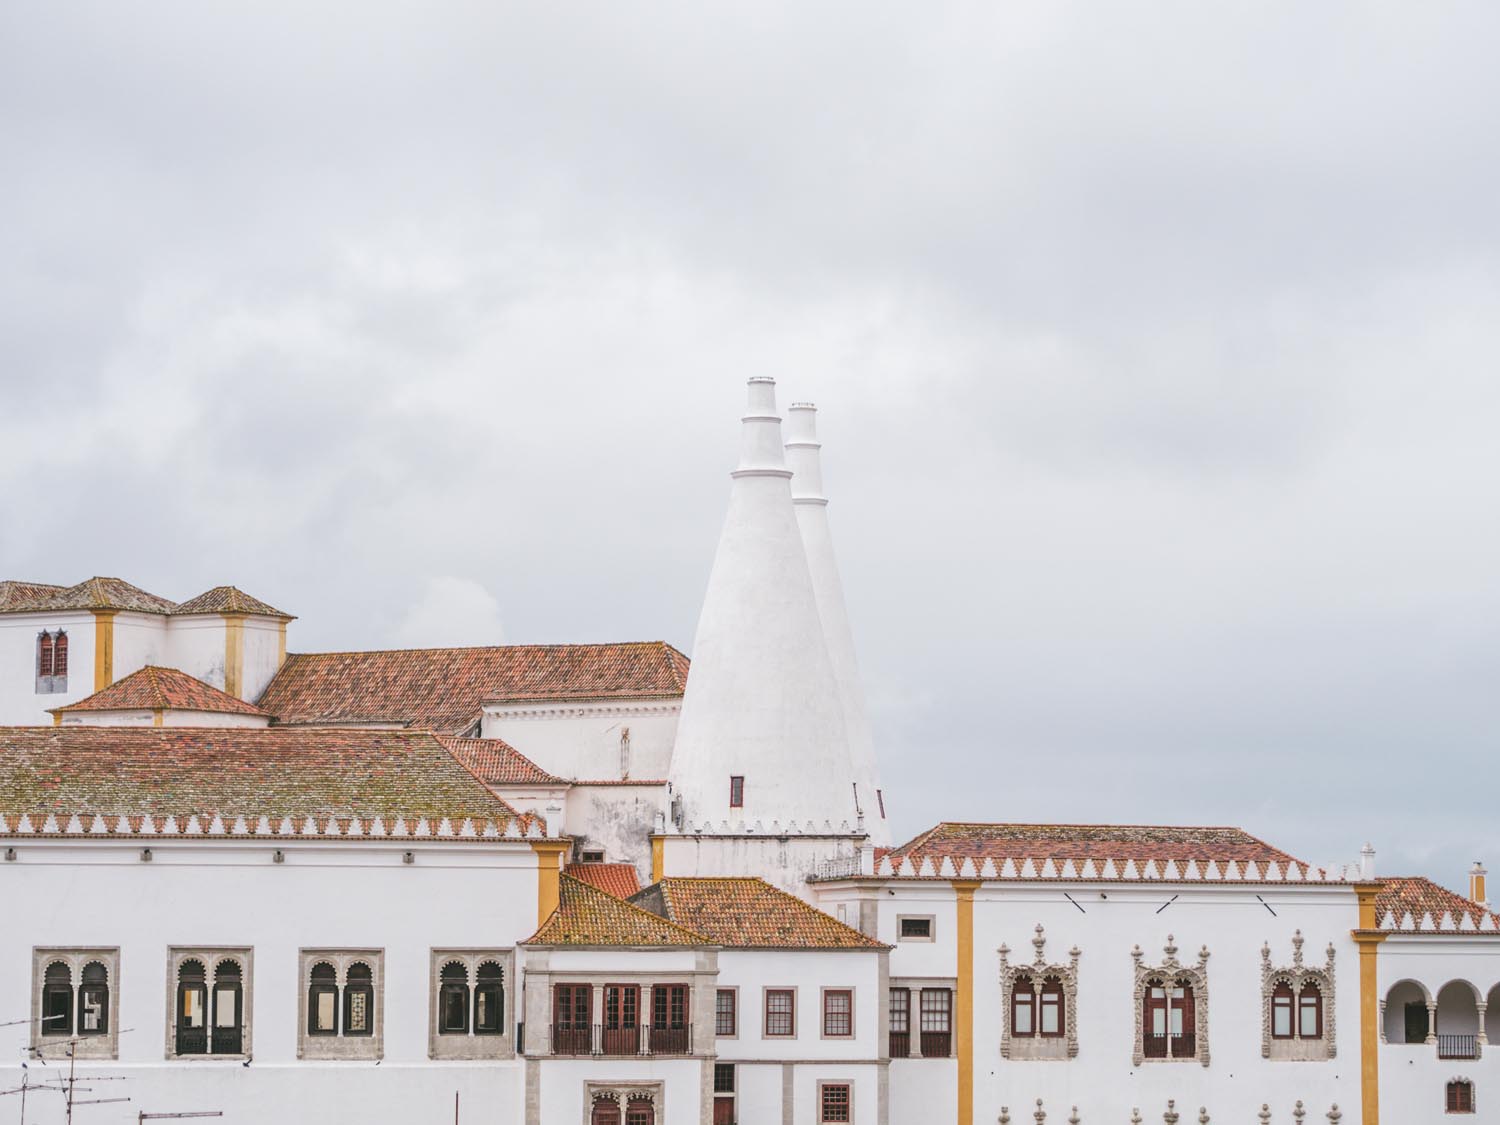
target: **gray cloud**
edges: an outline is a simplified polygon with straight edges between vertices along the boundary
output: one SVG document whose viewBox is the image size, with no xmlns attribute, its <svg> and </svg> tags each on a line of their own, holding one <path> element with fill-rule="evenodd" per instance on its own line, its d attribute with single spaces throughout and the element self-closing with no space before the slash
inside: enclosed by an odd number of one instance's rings
<svg viewBox="0 0 1500 1125">
<path fill-rule="evenodd" d="M 177 598 L 228 580 L 298 614 L 294 648 L 386 645 L 469 604 L 515 641 L 662 637 L 688 646 L 719 525 L 744 377 L 772 373 L 790 398 L 820 401 L 835 525 L 899 831 L 949 818 L 1238 822 L 1315 861 L 1349 857 L 1372 838 L 1387 870 L 1419 867 L 1452 884 L 1489 843 L 1480 795 L 1494 786 L 1500 496 L 1498 158 L 1487 138 L 1500 86 L 1490 55 L 1500 17 L 1489 5 L 946 5 L 724 6 L 245 5 L 59 3 L 0 11 L 0 208 L 0 573 L 57 582 L 110 571 Z"/>
</svg>

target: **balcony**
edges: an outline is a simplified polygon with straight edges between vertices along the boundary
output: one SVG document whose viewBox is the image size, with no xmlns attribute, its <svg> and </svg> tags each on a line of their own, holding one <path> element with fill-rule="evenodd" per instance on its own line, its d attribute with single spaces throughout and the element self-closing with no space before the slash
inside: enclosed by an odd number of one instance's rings
<svg viewBox="0 0 1500 1125">
<path fill-rule="evenodd" d="M 888 1053 L 890 1058 L 906 1058 L 910 1056 L 910 1032 L 889 1031 L 888 1036 Z"/>
<path fill-rule="evenodd" d="M 1191 1032 L 1178 1033 L 1146 1033 L 1143 1038 L 1143 1056 L 1148 1059 L 1193 1059 L 1196 1055 L 1196 1041 L 1195 1034 Z"/>
<path fill-rule="evenodd" d="M 550 1029 L 551 1037 L 549 1055 L 565 1057 L 638 1057 L 689 1056 L 693 1054 L 692 1026 L 654 1028 L 648 1027 L 609 1028 L 596 1024 L 588 1027 L 553 1025 Z"/>
<path fill-rule="evenodd" d="M 1437 1058 L 1442 1059 L 1470 1060 L 1479 1058 L 1478 1036 L 1474 1034 L 1447 1034 L 1439 1033 L 1437 1037 Z"/>
</svg>

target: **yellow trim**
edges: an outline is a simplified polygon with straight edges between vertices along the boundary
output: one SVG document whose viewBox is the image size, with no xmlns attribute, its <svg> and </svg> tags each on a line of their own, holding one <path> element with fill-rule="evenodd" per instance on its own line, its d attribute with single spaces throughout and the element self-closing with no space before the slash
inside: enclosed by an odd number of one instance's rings
<svg viewBox="0 0 1500 1125">
<path fill-rule="evenodd" d="M 1352 935 L 1358 947 L 1360 974 L 1360 1019 L 1362 1125 L 1379 1125 L 1379 1005 L 1377 971 L 1377 950 L 1386 935 L 1377 930 L 1376 897 L 1382 888 L 1380 883 L 1367 883 L 1354 886 L 1358 902 L 1358 928 Z"/>
<path fill-rule="evenodd" d="M 62 726 L 63 718 L 60 710 L 53 711 L 53 726 Z"/>
<path fill-rule="evenodd" d="M 664 854 L 665 842 L 664 837 L 654 835 L 651 839 L 651 877 L 653 883 L 659 882 L 664 876 L 665 860 Z"/>
<path fill-rule="evenodd" d="M 974 880 L 956 880 L 952 882 L 956 897 L 957 986 L 954 1013 L 955 1023 L 958 1087 L 957 1092 L 957 1125 L 972 1125 L 974 1116 L 974 893 L 982 883 Z"/>
<path fill-rule="evenodd" d="M 244 657 L 244 614 L 222 614 L 225 626 L 224 692 L 241 699 Z"/>
<path fill-rule="evenodd" d="M 94 691 L 100 691 L 114 682 L 113 669 L 114 641 L 114 620 L 117 610 L 95 610 L 94 614 L 95 622 Z"/>
<path fill-rule="evenodd" d="M 153 709 L 153 727 L 160 727 L 164 725 L 164 709 Z"/>
<path fill-rule="evenodd" d="M 570 845 L 567 841 L 559 840 L 531 841 L 531 845 L 538 858 L 538 925 L 543 924 L 560 905 L 560 893 L 561 860 Z"/>
<path fill-rule="evenodd" d="M 278 670 L 285 663 L 287 651 L 287 622 L 283 620 L 279 622 L 278 631 L 278 659 L 277 666 Z"/>
</svg>

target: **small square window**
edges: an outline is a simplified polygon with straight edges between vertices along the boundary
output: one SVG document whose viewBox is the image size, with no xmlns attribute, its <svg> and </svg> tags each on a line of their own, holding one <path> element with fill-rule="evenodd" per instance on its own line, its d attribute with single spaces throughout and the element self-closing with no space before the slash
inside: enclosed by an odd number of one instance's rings
<svg viewBox="0 0 1500 1125">
<path fill-rule="evenodd" d="M 933 924 L 934 920 L 932 916 L 899 916 L 898 921 L 898 929 L 900 941 L 933 941 Z"/>
<path fill-rule="evenodd" d="M 603 863 L 605 858 L 605 853 L 601 850 L 586 850 L 581 853 L 581 862 L 586 863 Z"/>
<path fill-rule="evenodd" d="M 735 1093 L 735 1065 L 731 1063 L 716 1063 L 714 1069 L 714 1093 Z"/>
<path fill-rule="evenodd" d="M 825 1083 L 820 1085 L 820 1125 L 841 1125 L 852 1121 L 852 1097 L 850 1083 Z"/>
<path fill-rule="evenodd" d="M 730 796 L 729 803 L 731 808 L 742 808 L 744 804 L 744 777 L 740 775 L 731 775 L 730 780 Z"/>
<path fill-rule="evenodd" d="M 1473 1083 L 1467 1080 L 1455 1080 L 1447 1083 L 1446 1092 L 1446 1113 L 1470 1114 L 1474 1112 Z"/>
</svg>

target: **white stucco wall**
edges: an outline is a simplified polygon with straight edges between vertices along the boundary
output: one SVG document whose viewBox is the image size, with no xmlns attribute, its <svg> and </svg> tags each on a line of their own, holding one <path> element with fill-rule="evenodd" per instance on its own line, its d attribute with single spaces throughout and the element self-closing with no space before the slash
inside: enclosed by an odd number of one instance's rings
<svg viewBox="0 0 1500 1125">
<path fill-rule="evenodd" d="M 119 1003 L 119 1061 L 87 1063 L 88 1074 L 125 1076 L 131 1111 L 222 1108 L 227 1122 L 374 1122 L 451 1121 L 455 1090 L 461 1095 L 461 1122 L 514 1123 L 522 1107 L 522 1082 L 519 1062 L 435 1062 L 428 1059 L 430 949 L 436 947 L 508 948 L 536 927 L 536 856 L 526 844 L 403 842 L 396 844 L 277 841 L 183 843 L 158 838 L 150 842 L 154 859 L 142 863 L 138 843 L 10 840 L 19 858 L 0 869 L 6 901 L 27 903 L 23 924 L 9 911 L 0 934 L 0 1012 L 30 1012 L 31 962 L 35 946 L 111 946 L 120 948 Z M 168 946 L 253 946 L 252 1063 L 165 1059 Z M 299 948 L 341 946 L 384 950 L 383 1062 L 298 1061 Z M 0 1085 L 15 1086 L 27 1027 L 0 1028 Z M 62 1106 L 54 1094 L 28 1102 L 28 1120 L 40 1125 L 62 1122 Z M 507 1020 L 514 1024 L 516 982 L 507 981 Z M 32 1064 L 32 1081 L 57 1072 Z M 272 862 L 274 848 L 282 848 L 286 862 Z M 402 863 L 403 850 L 415 852 L 415 863 Z"/>
<path fill-rule="evenodd" d="M 858 853 L 864 837 L 832 835 L 778 835 L 766 824 L 767 831 L 759 834 L 667 834 L 663 840 L 664 874 L 672 876 L 724 876 L 757 875 L 781 889 L 810 901 L 816 901 L 814 891 L 807 881 L 823 863 L 838 859 L 852 860 Z"/>
<path fill-rule="evenodd" d="M 572 780 L 617 780 L 622 778 L 622 733 L 629 729 L 629 753 L 623 756 L 630 779 L 659 780 L 666 779 L 680 706 L 680 700 L 625 700 L 514 707 L 487 703 L 481 724 L 483 738 L 501 738 L 549 773 Z"/>
<path fill-rule="evenodd" d="M 165 727 L 263 728 L 269 725 L 269 717 L 208 712 L 167 710 L 163 713 L 161 725 Z M 151 726 L 154 722 L 154 713 L 149 710 L 127 711 L 93 711 L 77 712 L 65 715 L 61 726 Z"/>
<path fill-rule="evenodd" d="M 168 630 L 167 664 L 222 690 L 225 682 L 225 622 L 219 614 L 172 616 Z"/>
<path fill-rule="evenodd" d="M 162 615 L 119 612 L 114 619 L 113 683 L 148 665 L 163 665 L 168 663 L 169 642 L 168 638 L 169 618 Z"/>
<path fill-rule="evenodd" d="M 652 786 L 622 785 L 575 786 L 567 793 L 564 833 L 574 837 L 578 848 L 604 849 L 606 861 L 632 863 L 643 885 L 650 881 L 651 867 L 650 835 L 659 815 L 666 813 L 667 792 L 665 784 Z"/>
<path fill-rule="evenodd" d="M 281 623 L 275 619 L 260 617 L 247 617 L 243 625 L 243 641 L 244 645 L 241 698 L 253 702 L 259 697 L 279 669 L 281 660 Z"/>
<path fill-rule="evenodd" d="M 0 725 L 50 725 L 53 721 L 48 709 L 73 703 L 93 694 L 95 624 L 92 613 L 76 611 L 50 614 L 0 614 Z M 69 648 L 68 691 L 64 693 L 36 694 L 36 655 L 37 637 L 43 630 L 54 633 L 61 629 L 67 631 Z"/>
</svg>

